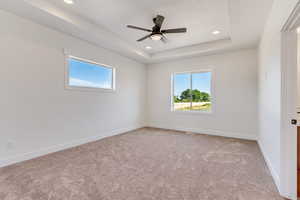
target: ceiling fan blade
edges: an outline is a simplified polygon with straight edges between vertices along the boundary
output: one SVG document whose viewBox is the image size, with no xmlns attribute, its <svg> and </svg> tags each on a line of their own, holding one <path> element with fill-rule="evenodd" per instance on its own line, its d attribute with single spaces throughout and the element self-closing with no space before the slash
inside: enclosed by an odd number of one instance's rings
<svg viewBox="0 0 300 200">
<path fill-rule="evenodd" d="M 162 34 L 162 36 L 161 40 L 163 43 L 167 43 L 168 41 L 168 40 L 165 35 Z"/>
<path fill-rule="evenodd" d="M 128 29 L 129 28 L 145 31 L 150 32 L 152 32 L 152 30 L 139 27 L 131 25 L 127 25 Z"/>
<path fill-rule="evenodd" d="M 187 32 L 187 29 L 185 28 L 177 28 L 175 29 L 168 29 L 160 31 L 163 33 L 183 33 Z"/>
<path fill-rule="evenodd" d="M 159 27 L 160 29 L 162 25 L 165 18 L 163 16 L 159 15 L 158 14 L 154 21 L 155 25 Z"/>
<path fill-rule="evenodd" d="M 148 35 L 147 35 L 143 37 L 136 41 L 140 42 L 146 39 L 152 35 L 150 34 Z"/>
</svg>

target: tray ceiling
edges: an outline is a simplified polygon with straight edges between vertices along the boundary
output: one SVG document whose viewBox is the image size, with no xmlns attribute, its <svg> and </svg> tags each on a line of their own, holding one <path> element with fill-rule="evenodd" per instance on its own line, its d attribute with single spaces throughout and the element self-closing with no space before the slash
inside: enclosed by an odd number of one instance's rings
<svg viewBox="0 0 300 200">
<path fill-rule="evenodd" d="M 145 63 L 157 62 L 177 58 L 200 54 L 207 54 L 222 51 L 253 47 L 257 46 L 259 40 L 273 0 L 169 0 L 112 0 L 108 1 L 100 0 L 73 0 L 74 4 L 70 5 L 61 0 L 26 0 L 22 1 L 16 0 L 2 0 L 0 3 L 0 8 L 7 10 L 47 26 L 91 42 L 95 44 L 112 50 L 126 56 Z M 189 31 L 184 34 L 171 34 L 167 35 L 169 41 L 165 44 L 160 41 L 153 41 L 149 39 L 139 43 L 135 41 L 148 33 L 141 31 L 126 28 L 127 23 L 128 24 L 149 28 L 153 26 L 152 18 L 158 14 L 165 16 L 165 21 L 162 28 L 175 28 L 186 27 Z M 215 35 L 211 33 L 217 29 L 221 34 Z M 153 47 L 150 50 L 145 48 L 147 46 Z"/>
</svg>

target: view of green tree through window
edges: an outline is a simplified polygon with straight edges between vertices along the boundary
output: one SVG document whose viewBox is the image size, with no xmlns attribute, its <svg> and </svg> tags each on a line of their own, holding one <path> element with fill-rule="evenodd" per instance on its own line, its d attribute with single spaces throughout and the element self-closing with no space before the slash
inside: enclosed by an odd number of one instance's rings
<svg viewBox="0 0 300 200">
<path fill-rule="evenodd" d="M 191 110 L 196 111 L 207 111 L 207 112 L 211 111 L 211 72 L 194 72 L 192 73 L 178 73 L 174 75 L 173 80 L 173 110 L 178 111 L 187 111 Z"/>
</svg>

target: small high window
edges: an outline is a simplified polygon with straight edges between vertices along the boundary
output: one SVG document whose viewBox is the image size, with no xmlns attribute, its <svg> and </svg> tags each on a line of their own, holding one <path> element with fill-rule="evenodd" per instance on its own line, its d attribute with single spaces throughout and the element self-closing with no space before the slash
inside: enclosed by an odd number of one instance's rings
<svg viewBox="0 0 300 200">
<path fill-rule="evenodd" d="M 204 72 L 200 72 L 178 73 L 173 74 L 173 88 L 172 111 L 194 111 L 211 112 L 212 108 L 212 92 L 211 90 L 212 74 L 209 70 Z"/>
<path fill-rule="evenodd" d="M 66 83 L 67 88 L 76 89 L 76 88 L 83 89 L 89 89 L 110 90 L 114 90 L 114 68 L 83 59 L 74 57 L 70 55 L 67 59 L 67 68 L 68 68 L 67 72 Z"/>
</svg>

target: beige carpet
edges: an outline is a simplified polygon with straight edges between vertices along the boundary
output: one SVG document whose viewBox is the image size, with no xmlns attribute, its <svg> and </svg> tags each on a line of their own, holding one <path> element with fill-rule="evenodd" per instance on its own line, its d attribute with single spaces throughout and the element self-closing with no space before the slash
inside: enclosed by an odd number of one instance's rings
<svg viewBox="0 0 300 200">
<path fill-rule="evenodd" d="M 203 135 L 187 134 L 180 132 L 146 128 L 105 139 L 60 152 L 52 154 L 36 159 L 0 169 L 0 200 L 6 200 L 282 200 L 278 193 L 256 142 L 233 139 Z"/>
</svg>

